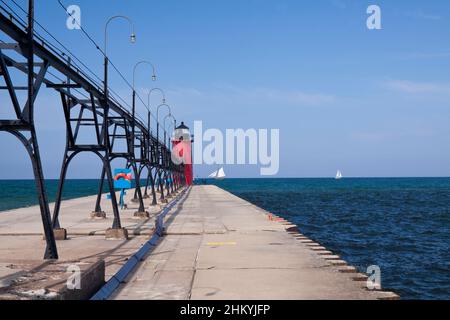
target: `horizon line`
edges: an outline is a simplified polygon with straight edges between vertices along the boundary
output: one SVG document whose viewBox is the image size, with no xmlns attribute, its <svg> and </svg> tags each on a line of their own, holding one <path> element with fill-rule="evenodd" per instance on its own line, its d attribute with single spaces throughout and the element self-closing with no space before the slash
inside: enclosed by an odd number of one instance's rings
<svg viewBox="0 0 450 320">
<path fill-rule="evenodd" d="M 348 176 L 341 179 L 341 180 L 352 179 L 419 179 L 442 178 L 450 178 L 450 176 Z M 228 177 L 224 180 L 231 179 L 331 179 L 335 180 L 335 177 L 325 176 L 318 176 L 314 177 Z M 35 178 L 0 178 L 0 181 L 33 181 Z M 64 180 L 97 180 L 101 180 L 98 178 L 67 178 Z M 193 179 L 206 180 L 214 180 L 214 178 L 210 178 L 204 177 L 200 178 L 196 177 Z M 50 178 L 44 180 L 50 181 L 59 180 L 58 178 Z M 141 178 L 140 180 L 145 180 L 145 178 Z"/>
</svg>

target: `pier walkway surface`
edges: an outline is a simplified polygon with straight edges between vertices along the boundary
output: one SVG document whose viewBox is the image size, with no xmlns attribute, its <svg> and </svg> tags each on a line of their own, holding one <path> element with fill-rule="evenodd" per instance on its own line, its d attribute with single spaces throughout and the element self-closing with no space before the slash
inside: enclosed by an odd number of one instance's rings
<svg viewBox="0 0 450 320">
<path fill-rule="evenodd" d="M 399 298 L 393 293 L 366 289 L 366 276 L 360 273 L 320 245 L 300 234 L 295 226 L 215 186 L 194 186 L 178 196 L 178 201 L 164 218 L 164 235 L 108 297 L 112 299 L 323 299 L 392 299 Z M 129 209 L 121 211 L 122 225 L 128 229 L 129 240 L 105 240 L 105 230 L 112 225 L 112 209 L 104 194 L 103 209 L 107 214 L 107 219 L 91 219 L 90 214 L 94 206 L 96 196 L 92 196 L 63 201 L 60 219 L 61 227 L 67 228 L 68 240 L 57 241 L 60 263 L 73 261 L 91 263 L 104 260 L 104 277 L 100 271 L 102 283 L 111 279 L 137 251 L 143 248 L 153 234 L 156 218 L 165 206 L 150 207 L 150 198 L 144 201 L 150 213 L 150 218 L 140 219 L 133 216 L 138 206 L 130 200 L 131 190 L 126 197 Z M 41 269 L 47 264 L 42 259 L 45 247 L 38 206 L 0 212 L 0 300 L 22 298 L 30 291 L 11 294 L 3 290 L 14 280 L 22 281 L 23 276 Z M 47 289 L 33 291 L 30 298 L 51 298 L 52 282 L 46 283 L 52 276 L 44 272 L 34 281 Z M 53 285 L 63 287 L 63 277 Z M 100 288 L 91 288 L 90 297 Z M 85 283 L 91 283 L 93 279 L 87 279 Z"/>
<path fill-rule="evenodd" d="M 215 186 L 195 186 L 189 190 L 188 196 L 166 218 L 166 234 L 161 242 L 115 292 L 111 298 L 116 299 L 295 299 L 395 299 L 399 297 L 392 292 L 370 291 L 366 288 L 366 277 L 324 248 L 298 233 L 295 226 Z"/>
<path fill-rule="evenodd" d="M 134 190 L 128 190 L 125 200 L 128 204 L 128 209 L 121 211 L 121 218 L 122 226 L 128 230 L 129 240 L 105 240 L 105 231 L 111 227 L 113 218 L 111 202 L 103 195 L 102 208 L 107 214 L 106 219 L 91 219 L 91 213 L 95 207 L 96 195 L 63 201 L 61 207 L 60 221 L 61 227 L 67 229 L 68 240 L 62 241 L 57 241 L 59 260 L 63 262 L 75 261 L 88 264 L 102 259 L 105 263 L 105 271 L 104 280 L 109 280 L 148 239 L 152 235 L 155 223 L 155 217 L 164 206 L 150 207 L 150 199 L 145 199 L 146 210 L 150 213 L 150 217 L 146 219 L 135 218 L 134 213 L 138 208 L 138 204 L 129 201 Z M 39 206 L 23 208 L 0 212 L 0 300 L 5 298 L 2 294 L 2 289 L 6 288 L 12 280 L 16 280 L 22 276 L 43 269 L 47 264 L 43 259 L 45 244 Z M 52 288 L 60 287 L 62 281 L 48 284 Z M 22 298 L 22 294 L 13 298 L 6 295 L 6 299 Z M 41 277 L 50 277 L 44 273 Z M 50 204 L 51 211 L 54 204 Z M 43 284 L 46 288 L 47 283 Z"/>
</svg>

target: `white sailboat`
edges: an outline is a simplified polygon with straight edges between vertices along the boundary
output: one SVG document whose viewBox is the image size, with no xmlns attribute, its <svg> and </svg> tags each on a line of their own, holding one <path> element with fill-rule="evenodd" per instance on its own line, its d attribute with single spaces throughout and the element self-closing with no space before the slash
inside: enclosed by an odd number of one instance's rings
<svg viewBox="0 0 450 320">
<path fill-rule="evenodd" d="M 209 178 L 213 178 L 217 180 L 221 180 L 225 179 L 226 175 L 222 166 L 219 170 L 215 171 L 208 176 Z"/>
<path fill-rule="evenodd" d="M 335 179 L 338 180 L 339 180 L 343 178 L 342 172 L 339 170 L 338 169 Z"/>
</svg>

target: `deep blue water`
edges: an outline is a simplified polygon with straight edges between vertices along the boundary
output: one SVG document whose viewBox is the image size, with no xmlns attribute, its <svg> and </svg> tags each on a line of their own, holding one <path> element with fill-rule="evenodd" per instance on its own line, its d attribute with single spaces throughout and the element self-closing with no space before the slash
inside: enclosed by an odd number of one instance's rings
<svg viewBox="0 0 450 320">
<path fill-rule="evenodd" d="M 450 299 L 450 178 L 393 179 L 345 179 L 337 181 L 333 179 L 230 179 L 212 182 L 223 188 L 269 211 L 284 217 L 299 226 L 302 233 L 319 242 L 364 272 L 369 265 L 379 265 L 382 273 L 382 285 L 384 289 L 390 289 L 398 293 L 405 299 Z M 37 204 L 34 181 L 26 180 L 0 180 L 0 211 Z M 67 199 L 96 194 L 99 180 L 67 180 L 63 197 Z M 57 181 L 49 179 L 46 183 L 49 200 L 53 201 L 56 193 Z"/>
<path fill-rule="evenodd" d="M 0 211 L 8 210 L 16 208 L 31 206 L 39 204 L 38 203 L 35 184 L 34 180 L 0 180 Z M 75 179 L 71 180 L 66 180 L 63 191 L 63 199 L 70 199 L 97 194 L 99 183 L 98 179 Z M 46 180 L 45 185 L 48 198 L 50 202 L 54 202 L 56 195 L 58 184 L 58 180 Z M 103 193 L 108 191 L 106 179 L 103 188 Z M 141 185 L 145 184 L 146 180 L 142 180 Z M 131 185 L 134 186 L 134 181 Z"/>
<path fill-rule="evenodd" d="M 36 193 L 36 188 L 34 180 L 0 180 L 0 211 L 29 206 L 36 205 L 38 204 Z M 99 180 L 67 180 L 65 184 L 63 195 L 63 199 L 71 199 L 96 194 L 98 189 L 99 184 Z M 57 180 L 47 180 L 45 183 L 48 197 L 50 202 L 53 202 L 56 196 L 56 193 L 58 182 Z"/>
<path fill-rule="evenodd" d="M 378 265 L 381 269 L 382 288 L 394 290 L 404 299 L 450 299 L 450 178 L 417 178 L 393 179 L 345 179 L 337 181 L 333 179 L 231 179 L 211 182 L 245 199 L 298 225 L 302 233 L 322 244 L 339 255 L 362 272 L 366 272 L 368 265 Z"/>
</svg>

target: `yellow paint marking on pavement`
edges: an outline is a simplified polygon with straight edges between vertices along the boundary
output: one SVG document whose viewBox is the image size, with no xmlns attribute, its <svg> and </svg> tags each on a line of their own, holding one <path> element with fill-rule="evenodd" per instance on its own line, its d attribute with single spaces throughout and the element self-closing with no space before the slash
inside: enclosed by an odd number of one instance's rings
<svg viewBox="0 0 450 320">
<path fill-rule="evenodd" d="M 238 243 L 234 242 L 208 242 L 207 245 L 210 246 L 220 246 L 231 245 L 235 245 Z"/>
</svg>

